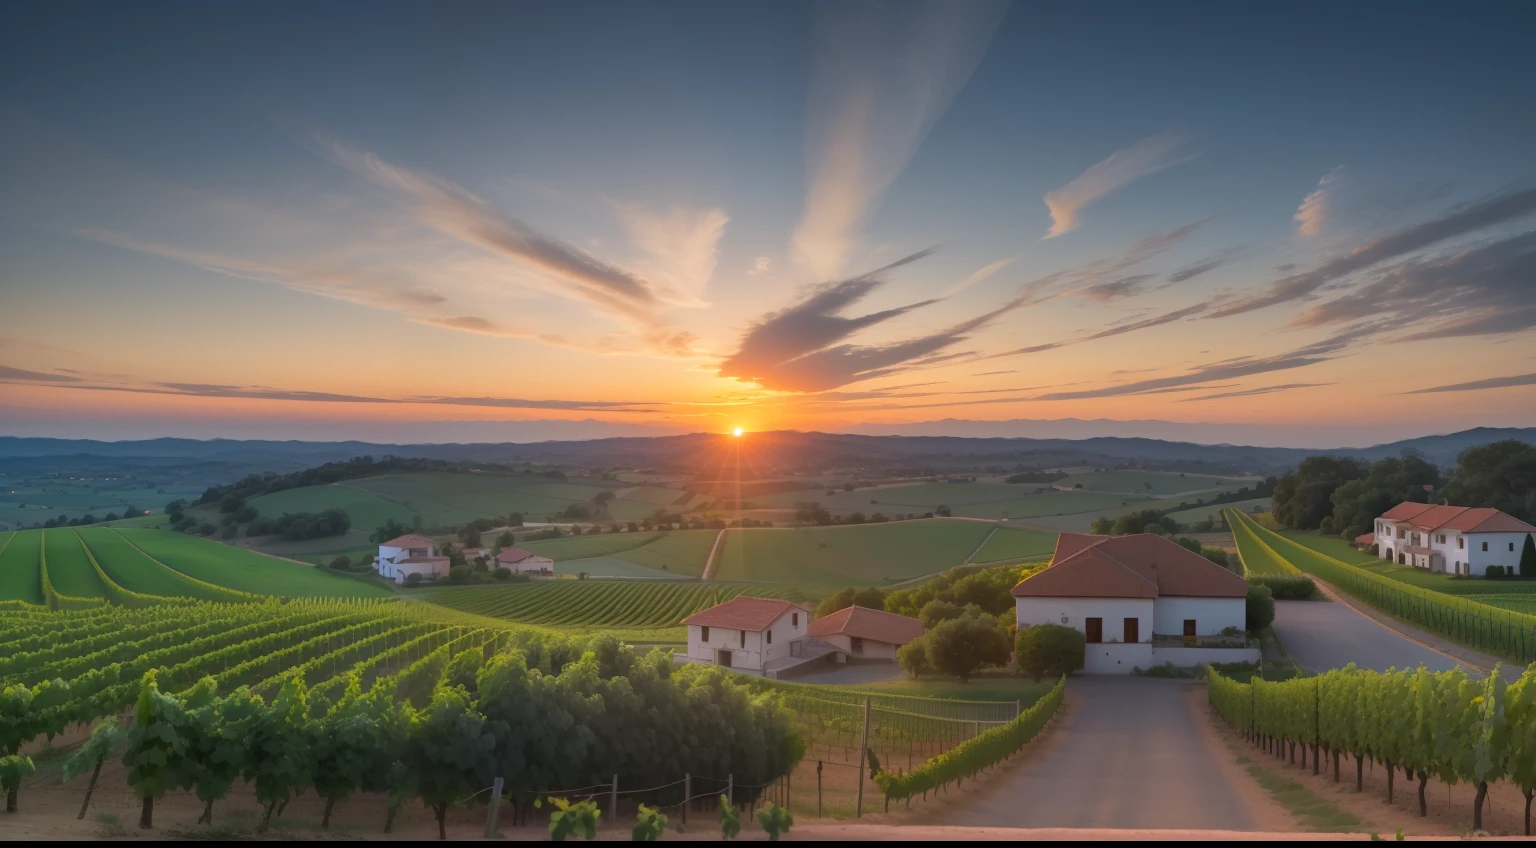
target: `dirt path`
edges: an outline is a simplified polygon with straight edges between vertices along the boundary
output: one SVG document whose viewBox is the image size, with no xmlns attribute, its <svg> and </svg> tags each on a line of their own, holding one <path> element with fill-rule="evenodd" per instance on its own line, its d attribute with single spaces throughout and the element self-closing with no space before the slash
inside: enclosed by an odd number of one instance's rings
<svg viewBox="0 0 1536 848">
<path fill-rule="evenodd" d="M 961 564 L 970 564 L 986 545 L 989 540 L 997 533 L 997 528 L 995 525 L 965 559 Z"/>
<path fill-rule="evenodd" d="M 701 580 L 708 580 L 712 579 L 716 566 L 719 552 L 722 546 L 727 530 L 722 529 L 719 532 L 713 544 L 704 569 L 701 575 Z"/>
<path fill-rule="evenodd" d="M 1092 675 L 1068 683 L 1075 706 L 1065 721 L 1021 766 L 984 779 L 993 783 L 944 811 L 934 823 L 988 827 L 1165 829 L 1170 828 L 1252 831 L 1285 829 L 1289 822 L 1233 765 L 1218 741 L 1202 727 L 1185 681 Z"/>
</svg>

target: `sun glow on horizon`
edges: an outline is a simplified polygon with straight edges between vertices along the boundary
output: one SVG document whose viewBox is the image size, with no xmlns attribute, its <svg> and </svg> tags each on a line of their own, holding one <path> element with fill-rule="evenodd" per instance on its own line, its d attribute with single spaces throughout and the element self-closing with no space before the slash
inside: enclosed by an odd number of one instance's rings
<svg viewBox="0 0 1536 848">
<path fill-rule="evenodd" d="M 735 437 L 739 438 L 743 435 L 744 431 L 742 427 L 737 427 L 733 429 L 732 434 Z"/>
</svg>

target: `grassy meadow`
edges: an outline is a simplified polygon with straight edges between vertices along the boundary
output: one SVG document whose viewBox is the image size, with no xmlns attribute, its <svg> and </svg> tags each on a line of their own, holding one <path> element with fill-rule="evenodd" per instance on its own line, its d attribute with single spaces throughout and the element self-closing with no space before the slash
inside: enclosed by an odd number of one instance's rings
<svg viewBox="0 0 1536 848">
<path fill-rule="evenodd" d="M 714 575 L 715 579 L 756 581 L 810 585 L 885 585 L 940 571 L 963 563 L 994 527 L 988 523 L 959 520 L 931 519 L 863 525 L 782 529 L 730 530 L 724 541 Z"/>
<path fill-rule="evenodd" d="M 972 559 L 972 563 L 994 563 L 1048 557 L 1054 552 L 1057 535 L 1035 531 L 1017 529 L 1000 524 L 996 531 L 987 540 L 985 544 Z"/>
</svg>

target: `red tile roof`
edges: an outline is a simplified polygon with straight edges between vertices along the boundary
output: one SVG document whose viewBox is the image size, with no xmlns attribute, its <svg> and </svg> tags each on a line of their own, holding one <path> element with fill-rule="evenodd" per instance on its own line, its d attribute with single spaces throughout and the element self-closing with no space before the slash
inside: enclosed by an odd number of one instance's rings
<svg viewBox="0 0 1536 848">
<path fill-rule="evenodd" d="M 857 606 L 851 606 L 811 622 L 808 628 L 808 636 L 820 637 L 843 635 L 896 645 L 902 645 L 921 637 L 925 631 L 920 620 L 893 613 Z"/>
<path fill-rule="evenodd" d="M 508 563 L 513 563 L 521 561 L 535 555 L 531 552 L 517 547 L 508 547 L 502 549 L 497 556 L 497 561 Z"/>
<path fill-rule="evenodd" d="M 1431 505 L 1411 502 L 1403 502 L 1383 513 L 1380 518 L 1384 520 L 1396 521 L 1409 519 L 1430 508 Z"/>
<path fill-rule="evenodd" d="M 407 534 L 383 543 L 380 547 L 409 548 L 431 547 L 435 545 L 434 539 L 420 534 Z"/>
<path fill-rule="evenodd" d="M 1368 533 L 1355 537 L 1353 543 L 1357 545 L 1374 545 L 1376 540 L 1374 533 Z"/>
<path fill-rule="evenodd" d="M 782 615 L 793 609 L 805 609 L 787 600 L 757 598 L 741 596 L 734 599 L 696 613 L 683 620 L 682 624 L 752 631 L 764 631 Z"/>
<path fill-rule="evenodd" d="M 1404 502 L 1398 505 L 1382 515 L 1382 519 L 1402 521 L 1422 531 L 1448 529 L 1464 532 L 1536 532 L 1536 527 L 1496 509 L 1445 505 L 1425 505 Z"/>
<path fill-rule="evenodd" d="M 1113 537 L 1063 533 L 1058 539 L 1057 552 L 1049 566 L 1015 586 L 1012 594 L 1023 597 L 1102 597 L 1152 599 L 1163 596 L 1240 598 L 1246 596 L 1247 582 L 1243 578 L 1166 538 L 1151 533 Z"/>
</svg>

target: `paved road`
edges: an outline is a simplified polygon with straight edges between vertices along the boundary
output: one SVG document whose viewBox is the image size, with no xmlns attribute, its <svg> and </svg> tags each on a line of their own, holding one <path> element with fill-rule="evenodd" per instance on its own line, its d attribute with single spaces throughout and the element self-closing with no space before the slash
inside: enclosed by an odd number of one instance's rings
<svg viewBox="0 0 1536 848">
<path fill-rule="evenodd" d="M 1054 728 L 1033 761 L 989 780 L 995 784 L 975 795 L 975 800 L 951 811 L 955 820 L 938 823 L 986 827 L 1029 827 L 1257 830 L 1253 813 L 1230 784 L 1221 760 L 1230 756 L 1198 725 L 1184 681 L 1120 676 L 1091 676 L 1068 681 L 1080 701 L 1066 726 Z"/>
<path fill-rule="evenodd" d="M 1456 661 L 1410 640 L 1362 615 L 1342 602 L 1281 601 L 1276 603 L 1276 617 L 1273 627 L 1287 653 L 1305 669 L 1316 672 L 1342 667 L 1351 662 L 1362 668 L 1384 671 L 1389 668 L 1415 668 L 1421 664 L 1433 671 L 1447 670 L 1458 665 Z"/>
<path fill-rule="evenodd" d="M 847 685 L 885 681 L 900 678 L 904 673 L 896 663 L 879 663 L 833 665 L 790 678 L 791 683 L 810 683 L 828 685 Z"/>
</svg>

